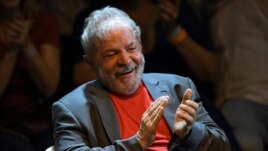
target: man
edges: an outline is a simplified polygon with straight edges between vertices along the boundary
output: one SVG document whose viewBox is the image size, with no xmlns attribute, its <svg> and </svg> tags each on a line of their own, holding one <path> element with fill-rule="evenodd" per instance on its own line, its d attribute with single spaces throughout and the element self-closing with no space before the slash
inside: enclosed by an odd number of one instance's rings
<svg viewBox="0 0 268 151">
<path fill-rule="evenodd" d="M 52 108 L 54 126 L 55 146 L 56 150 L 125 150 L 129 151 L 148 150 L 229 150 L 229 142 L 223 131 L 212 121 L 203 107 L 194 84 L 190 79 L 174 75 L 153 73 L 147 74 L 143 74 L 145 61 L 142 52 L 140 33 L 140 29 L 135 23 L 127 14 L 113 7 L 107 7 L 95 11 L 87 18 L 84 30 L 82 36 L 82 43 L 85 53 L 84 59 L 94 71 L 97 76 L 97 80 L 91 81 L 82 85 L 55 103 Z"/>
</svg>

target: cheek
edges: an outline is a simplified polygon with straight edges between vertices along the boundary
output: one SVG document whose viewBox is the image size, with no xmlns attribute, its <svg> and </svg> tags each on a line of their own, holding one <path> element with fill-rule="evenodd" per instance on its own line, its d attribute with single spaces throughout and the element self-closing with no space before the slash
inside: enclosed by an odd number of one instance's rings
<svg viewBox="0 0 268 151">
<path fill-rule="evenodd" d="M 116 65 L 116 61 L 112 60 L 108 60 L 110 61 L 106 61 L 99 64 L 99 68 L 103 71 L 107 73 L 113 73 L 114 69 L 115 71 Z"/>
<path fill-rule="evenodd" d="M 138 63 L 139 65 L 143 57 L 143 54 L 140 52 L 133 54 L 132 58 L 134 62 Z"/>
</svg>

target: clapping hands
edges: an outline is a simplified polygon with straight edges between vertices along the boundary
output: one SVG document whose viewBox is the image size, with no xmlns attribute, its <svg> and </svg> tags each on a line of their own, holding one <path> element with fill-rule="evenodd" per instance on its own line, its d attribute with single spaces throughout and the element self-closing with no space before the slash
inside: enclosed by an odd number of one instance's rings
<svg viewBox="0 0 268 151">
<path fill-rule="evenodd" d="M 137 133 L 139 143 L 140 143 L 143 149 L 145 149 L 152 144 L 155 138 L 157 127 L 160 120 L 163 116 L 164 110 L 168 103 L 169 96 L 162 96 L 152 103 L 143 115 L 141 120 L 140 127 Z M 187 89 L 184 94 L 181 103 L 177 109 L 175 114 L 174 129 L 174 133 L 178 135 L 181 139 L 188 134 L 192 126 L 196 119 L 196 114 L 199 107 L 198 103 L 195 102 L 191 100 L 192 94 L 192 93 L 191 89 Z"/>
<path fill-rule="evenodd" d="M 33 21 L 29 19 L 25 19 L 23 16 L 19 15 L 16 16 L 16 17 L 7 24 L 6 31 L 5 30 L 6 35 L 4 41 L 5 44 L 10 45 L 14 44 L 19 46 L 24 47 L 27 43 L 30 37 L 29 38 L 29 33 L 32 26 L 32 23 Z"/>
</svg>

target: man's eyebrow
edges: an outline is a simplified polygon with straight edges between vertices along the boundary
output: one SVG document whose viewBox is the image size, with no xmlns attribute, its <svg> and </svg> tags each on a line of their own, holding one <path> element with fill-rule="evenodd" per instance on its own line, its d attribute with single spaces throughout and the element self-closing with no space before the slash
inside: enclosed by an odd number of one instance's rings
<svg viewBox="0 0 268 151">
<path fill-rule="evenodd" d="M 109 52 L 118 51 L 120 49 L 113 48 L 109 48 L 108 50 L 107 48 L 105 52 Z"/>
<path fill-rule="evenodd" d="M 135 42 L 132 42 L 130 43 L 125 47 L 129 47 L 135 45 Z"/>
</svg>

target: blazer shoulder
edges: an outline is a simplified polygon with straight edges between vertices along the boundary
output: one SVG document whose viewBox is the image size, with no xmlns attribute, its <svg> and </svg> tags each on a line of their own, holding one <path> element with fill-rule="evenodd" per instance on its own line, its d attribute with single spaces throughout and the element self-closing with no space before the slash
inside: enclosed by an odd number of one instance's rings
<svg viewBox="0 0 268 151">
<path fill-rule="evenodd" d="M 174 74 L 160 73 L 144 73 L 143 75 L 143 79 L 149 81 L 153 81 L 157 82 L 155 81 L 161 82 L 168 83 L 172 82 L 170 83 L 182 83 L 189 84 L 189 82 L 193 81 L 190 78 Z"/>
<path fill-rule="evenodd" d="M 67 107 L 72 107 L 72 108 L 76 106 L 78 107 L 85 104 L 86 103 L 91 100 L 90 97 L 90 90 L 93 86 L 94 88 L 94 82 L 90 82 L 83 84 L 77 87 L 65 95 L 53 104 L 60 103 Z"/>
<path fill-rule="evenodd" d="M 143 81 L 144 81 L 146 85 L 157 85 L 162 87 L 163 88 L 170 89 L 174 89 L 175 87 L 176 92 L 179 92 L 184 93 L 184 92 L 187 88 L 191 88 L 192 89 L 194 94 L 198 94 L 197 91 L 196 87 L 193 81 L 188 77 L 186 77 L 174 74 L 158 73 L 145 73 L 147 74 L 143 74 Z"/>
</svg>

